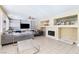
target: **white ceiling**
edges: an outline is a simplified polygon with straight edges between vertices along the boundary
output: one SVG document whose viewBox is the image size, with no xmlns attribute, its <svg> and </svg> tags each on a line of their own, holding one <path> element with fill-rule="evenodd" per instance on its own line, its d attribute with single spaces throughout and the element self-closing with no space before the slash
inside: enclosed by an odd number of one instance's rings
<svg viewBox="0 0 79 59">
<path fill-rule="evenodd" d="M 6 12 L 10 15 L 14 15 L 19 18 L 19 17 L 22 18 L 20 17 L 24 18 L 28 18 L 30 16 L 34 17 L 38 19 L 43 18 L 49 18 L 55 15 L 60 14 L 66 11 L 77 9 L 79 9 L 79 5 L 4 5 L 3 7 L 5 8 Z"/>
</svg>

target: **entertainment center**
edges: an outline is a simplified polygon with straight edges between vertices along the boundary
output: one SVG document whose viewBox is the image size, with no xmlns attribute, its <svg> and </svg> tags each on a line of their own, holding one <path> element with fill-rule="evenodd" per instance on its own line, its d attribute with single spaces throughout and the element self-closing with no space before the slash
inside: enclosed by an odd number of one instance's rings
<svg viewBox="0 0 79 59">
<path fill-rule="evenodd" d="M 16 19 L 13 19 L 9 20 L 9 29 L 13 29 L 11 30 L 16 31 L 27 30 L 31 29 L 31 22 L 27 20 L 22 20 Z"/>
<path fill-rule="evenodd" d="M 53 20 L 49 21 L 51 22 L 49 27 L 46 28 L 46 37 L 50 37 L 50 38 L 54 39 L 65 42 L 65 43 L 72 44 L 77 44 L 78 46 L 79 40 L 79 11 L 70 11 L 72 12 L 68 12 L 58 16 L 53 17 Z M 54 31 L 52 33 L 56 35 L 53 36 L 49 35 L 49 31 Z"/>
</svg>

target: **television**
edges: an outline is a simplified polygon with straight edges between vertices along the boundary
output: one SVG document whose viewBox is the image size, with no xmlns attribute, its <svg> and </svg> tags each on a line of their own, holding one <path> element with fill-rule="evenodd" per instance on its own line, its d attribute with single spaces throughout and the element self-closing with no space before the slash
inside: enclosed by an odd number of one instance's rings
<svg viewBox="0 0 79 59">
<path fill-rule="evenodd" d="M 30 28 L 30 24 L 20 24 L 20 28 L 22 29 L 26 29 Z"/>
</svg>

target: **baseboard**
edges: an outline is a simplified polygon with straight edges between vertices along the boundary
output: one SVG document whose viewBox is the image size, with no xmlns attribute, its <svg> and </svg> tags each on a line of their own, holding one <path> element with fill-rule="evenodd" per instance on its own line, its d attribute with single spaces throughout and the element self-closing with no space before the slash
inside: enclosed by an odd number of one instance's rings
<svg viewBox="0 0 79 59">
<path fill-rule="evenodd" d="M 65 43 L 73 45 L 72 44 L 75 42 L 70 42 L 65 40 L 60 39 L 59 41 L 61 41 Z"/>
<path fill-rule="evenodd" d="M 10 43 L 2 44 L 2 46 L 11 45 L 9 44 L 18 43 L 16 42 L 12 42 Z"/>
</svg>

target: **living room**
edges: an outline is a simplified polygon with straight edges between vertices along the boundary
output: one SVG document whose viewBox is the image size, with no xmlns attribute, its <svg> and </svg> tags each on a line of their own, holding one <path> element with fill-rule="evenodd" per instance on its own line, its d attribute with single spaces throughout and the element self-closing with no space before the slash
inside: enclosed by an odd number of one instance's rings
<svg viewBox="0 0 79 59">
<path fill-rule="evenodd" d="M 79 46 L 78 48 L 79 44 L 78 39 L 79 39 L 78 34 L 79 36 L 79 19 L 78 21 L 79 15 L 79 5 L 70 5 L 72 6 L 66 5 L 40 5 L 42 6 L 38 5 L 1 5 L 0 8 L 0 17 L 1 15 L 0 22 L 0 53 L 8 54 L 6 53 L 15 54 L 25 54 L 23 53 L 28 54 L 45 54 L 43 53 L 48 54 L 58 54 L 58 53 L 60 54 L 65 53 L 63 54 L 75 53 L 79 53 Z M 56 11 L 57 10 L 59 11 Z"/>
</svg>

